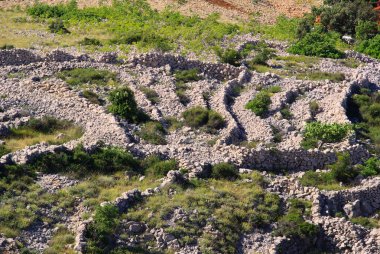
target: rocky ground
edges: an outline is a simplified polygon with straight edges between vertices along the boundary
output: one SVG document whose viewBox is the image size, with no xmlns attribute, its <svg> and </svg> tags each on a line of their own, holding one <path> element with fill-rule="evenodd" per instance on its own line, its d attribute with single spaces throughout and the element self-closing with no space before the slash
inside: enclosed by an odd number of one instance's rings
<svg viewBox="0 0 380 254">
<path fill-rule="evenodd" d="M 261 73 L 242 67 L 192 60 L 180 56 L 153 52 L 141 55 L 129 55 L 127 60 L 119 60 L 115 54 L 92 56 L 58 50 L 45 54 L 32 50 L 13 49 L 0 51 L 0 84 L 1 130 L 21 125 L 29 116 L 38 117 L 48 115 L 72 121 L 84 128 L 84 135 L 79 139 L 60 145 L 40 144 L 3 156 L 0 163 L 26 163 L 40 154 L 73 148 L 81 142 L 87 149 L 96 146 L 100 142 L 129 150 L 135 155 L 141 157 L 151 154 L 158 154 L 178 160 L 181 167 L 188 169 L 190 173 L 183 175 L 177 171 L 172 171 L 158 184 L 156 189 L 126 191 L 113 202 L 121 212 L 125 212 L 135 200 L 152 196 L 166 186 L 188 178 L 201 177 L 208 166 L 227 161 L 237 166 L 243 173 L 252 169 L 265 170 L 283 169 L 293 173 L 288 176 L 278 176 L 262 173 L 269 181 L 267 191 L 278 194 L 285 200 L 293 197 L 306 199 L 312 202 L 310 222 L 321 227 L 322 236 L 317 240 L 327 242 L 330 250 L 340 253 L 380 253 L 380 233 L 378 229 L 370 230 L 352 223 L 344 218 L 332 217 L 339 211 L 350 217 L 373 216 L 380 207 L 380 178 L 362 180 L 358 186 L 344 191 L 330 192 L 301 186 L 298 180 L 305 170 L 320 169 L 336 161 L 336 152 L 343 151 L 349 152 L 354 163 L 360 163 L 369 156 L 368 149 L 351 135 L 341 142 L 332 144 L 324 144 L 317 149 L 304 150 L 300 145 L 305 125 L 312 117 L 324 123 L 351 123 L 346 114 L 346 102 L 355 87 L 380 86 L 380 62 L 353 52 L 346 52 L 347 57 L 355 59 L 360 63 L 358 67 L 348 67 L 337 60 L 324 59 L 312 67 L 314 71 L 344 74 L 344 80 L 335 82 L 327 80 L 301 80 L 291 76 L 282 77 L 274 73 Z M 136 136 L 135 131 L 140 127 L 124 121 L 108 113 L 107 106 L 94 105 L 82 96 L 80 89 L 72 89 L 63 81 L 57 78 L 55 74 L 63 70 L 89 67 L 116 72 L 121 85 L 128 85 L 134 92 L 138 106 L 153 119 L 166 124 L 168 116 L 181 120 L 183 111 L 194 106 L 204 106 L 219 112 L 226 121 L 225 127 L 215 133 L 206 133 L 201 130 L 184 127 L 169 132 L 166 137 L 167 145 L 152 145 Z M 173 235 L 167 233 L 161 228 L 150 228 L 140 221 L 122 221 L 122 228 L 133 236 L 130 241 L 149 239 L 157 242 L 157 246 L 173 248 L 176 253 L 199 253 L 199 246 L 189 245 L 181 246 Z M 300 246 L 283 237 L 275 237 L 266 232 L 254 232 L 241 237 L 240 253 L 280 253 L 281 249 L 287 248 L 289 253 L 300 253 Z M 75 249 L 82 252 L 86 245 L 85 230 L 91 220 L 83 220 L 80 215 L 86 211 L 81 200 L 77 200 L 76 208 L 70 214 L 66 214 L 59 221 L 75 232 Z M 25 230 L 18 239 L 29 248 L 42 252 L 55 230 L 43 222 Z M 269 111 L 263 119 L 245 108 L 246 103 L 253 98 L 264 88 L 279 87 L 279 91 L 273 95 Z M 190 101 L 187 105 L 181 103 L 176 93 L 175 71 L 193 69 L 198 69 L 201 80 L 188 83 L 186 93 Z M 78 180 L 58 175 L 39 175 L 37 183 L 44 190 L 54 193 L 62 189 L 78 184 Z M 17 253 L 14 239 L 0 238 L 0 251 L 7 253 Z M 240 49 L 245 45 L 258 43 L 258 37 L 247 36 L 242 38 L 236 38 L 236 48 Z M 158 93 L 158 102 L 152 103 L 142 91 L 141 86 L 152 89 Z M 288 56 L 282 43 L 267 41 L 279 56 Z M 308 105 L 313 101 L 318 101 L 319 111 L 312 116 Z M 178 208 L 172 220 L 179 220 L 190 215 Z M 280 111 L 287 107 L 293 117 L 285 119 Z M 107 90 L 93 88 L 106 100 Z M 273 137 L 279 133 L 282 137 L 280 141 L 275 142 Z M 242 143 L 255 143 L 254 147 L 244 147 Z M 48 207 L 45 212 L 50 213 Z"/>
</svg>

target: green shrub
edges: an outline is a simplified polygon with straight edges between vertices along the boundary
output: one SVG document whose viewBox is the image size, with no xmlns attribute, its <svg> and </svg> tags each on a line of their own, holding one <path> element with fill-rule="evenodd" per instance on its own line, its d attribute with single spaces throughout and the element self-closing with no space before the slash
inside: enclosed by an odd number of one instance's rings
<svg viewBox="0 0 380 254">
<path fill-rule="evenodd" d="M 93 38 L 89 38 L 85 37 L 82 41 L 79 42 L 80 45 L 84 45 L 88 46 L 86 45 L 98 46 L 102 46 L 102 42 L 101 44 L 100 40 Z"/>
<path fill-rule="evenodd" d="M 248 102 L 245 107 L 246 109 L 250 109 L 252 111 L 258 116 L 262 117 L 268 110 L 271 103 L 271 101 L 269 93 L 265 91 L 260 91 L 256 96 L 256 97 Z"/>
<path fill-rule="evenodd" d="M 316 101 L 310 101 L 309 105 L 309 109 L 311 116 L 312 119 L 314 120 L 316 116 L 320 110 L 319 105 Z"/>
<path fill-rule="evenodd" d="M 219 58 L 221 62 L 235 66 L 239 66 L 240 65 L 240 61 L 243 57 L 241 53 L 239 51 L 232 49 L 228 49 L 216 48 L 215 51 L 216 54 Z"/>
<path fill-rule="evenodd" d="M 289 53 L 304 55 L 309 56 L 313 56 L 333 58 L 342 58 L 344 54 L 335 48 L 335 43 L 334 39 L 330 36 L 317 31 L 306 34 L 304 37 L 289 48 Z"/>
<path fill-rule="evenodd" d="M 88 242 L 87 251 L 90 253 L 104 253 L 110 246 L 112 244 L 113 234 L 116 230 L 116 226 L 118 225 L 119 217 L 119 212 L 117 207 L 112 205 L 105 205 L 105 206 L 97 208 L 94 217 L 93 222 L 89 226 L 88 230 L 86 231 L 86 235 Z"/>
<path fill-rule="evenodd" d="M 376 219 L 365 217 L 354 217 L 356 218 L 351 218 L 350 221 L 355 224 L 358 224 L 364 227 L 369 229 L 378 228 L 379 226 L 378 221 L 374 220 Z"/>
<path fill-rule="evenodd" d="M 380 59 L 380 35 L 376 35 L 374 38 L 367 40 L 363 41 L 357 46 L 356 50 L 362 53 L 366 54 L 375 58 Z"/>
<path fill-rule="evenodd" d="M 251 62 L 251 64 L 255 65 L 259 64 L 260 65 L 266 65 L 268 60 L 274 57 L 275 55 L 273 50 L 269 48 L 267 44 L 263 43 L 260 43 L 254 48 L 256 53 L 254 57 Z"/>
<path fill-rule="evenodd" d="M 363 165 L 359 165 L 358 167 L 360 171 L 360 174 L 366 177 L 368 176 L 372 176 L 380 174 L 380 162 L 376 157 L 372 157 L 365 161 Z"/>
<path fill-rule="evenodd" d="M 138 136 L 152 144 L 158 145 L 162 145 L 166 144 L 166 141 L 164 135 L 167 133 L 161 123 L 157 122 L 147 122 L 142 126 L 140 131 L 136 132 Z"/>
<path fill-rule="evenodd" d="M 282 109 L 280 111 L 281 114 L 284 119 L 288 119 L 288 120 L 292 118 L 293 116 L 293 115 L 290 110 L 288 106 L 286 107 L 285 107 Z"/>
<path fill-rule="evenodd" d="M 311 122 L 306 125 L 303 135 L 306 140 L 310 139 L 319 140 L 328 143 L 333 143 L 342 141 L 347 135 L 350 130 L 352 129 L 351 125 L 347 124 L 338 124 L 336 123 L 330 124 L 318 122 Z"/>
<path fill-rule="evenodd" d="M 69 34 L 70 32 L 65 26 L 62 20 L 56 20 L 51 22 L 48 28 L 51 33 L 62 34 Z"/>
<path fill-rule="evenodd" d="M 176 160 L 172 159 L 172 160 L 163 161 L 159 161 L 151 162 L 151 164 L 146 170 L 146 174 L 152 176 L 161 177 L 166 176 L 169 171 L 174 170 L 178 170 L 178 164 Z"/>
<path fill-rule="evenodd" d="M 328 167 L 331 169 L 331 174 L 335 180 L 340 181 L 338 182 L 348 183 L 354 179 L 357 175 L 357 173 L 351 165 L 350 157 L 349 153 L 345 153 L 343 154 L 339 154 L 337 157 L 337 161 L 333 164 Z"/>
<path fill-rule="evenodd" d="M 119 116 L 133 123 L 139 123 L 147 121 L 149 117 L 139 109 L 135 100 L 134 94 L 132 90 L 127 87 L 123 87 L 114 90 L 110 92 L 109 97 L 109 101 L 112 103 L 109 107 L 109 111 L 114 114 Z"/>
<path fill-rule="evenodd" d="M 207 132 L 214 132 L 224 127 L 225 125 L 225 121 L 222 116 L 218 113 L 212 110 L 209 110 L 200 106 L 196 106 L 187 110 L 182 114 L 184 118 L 184 124 L 190 127 L 194 128 L 198 128 L 205 127 Z"/>
<path fill-rule="evenodd" d="M 217 179 L 225 179 L 234 180 L 239 177 L 238 172 L 238 171 L 234 165 L 229 163 L 220 163 L 212 166 L 212 170 L 211 177 Z"/>
<path fill-rule="evenodd" d="M 378 30 L 378 26 L 377 22 L 364 20 L 366 21 L 360 20 L 357 25 L 355 31 L 356 29 L 356 38 L 358 41 L 362 41 L 370 39 L 376 36 L 376 35 L 379 31 Z"/>
</svg>

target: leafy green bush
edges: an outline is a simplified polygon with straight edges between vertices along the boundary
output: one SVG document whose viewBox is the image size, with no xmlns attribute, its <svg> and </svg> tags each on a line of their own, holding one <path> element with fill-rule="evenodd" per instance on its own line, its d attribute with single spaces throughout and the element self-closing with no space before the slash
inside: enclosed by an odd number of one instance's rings
<svg viewBox="0 0 380 254">
<path fill-rule="evenodd" d="M 225 126 L 225 122 L 222 116 L 218 113 L 214 111 L 210 110 L 207 109 L 200 106 L 196 106 L 187 110 L 183 113 L 184 120 L 184 124 L 188 126 L 193 128 L 197 128 L 206 127 L 206 131 L 213 132 L 222 128 Z"/>
<path fill-rule="evenodd" d="M 318 31 L 316 31 L 307 34 L 301 39 L 289 48 L 289 53 L 304 55 L 309 56 L 313 56 L 333 58 L 342 58 L 344 54 L 335 48 L 335 42 L 333 38 L 327 34 L 324 34 Z"/>
<path fill-rule="evenodd" d="M 106 70 L 98 70 L 94 68 L 76 68 L 76 69 L 61 71 L 57 76 L 61 79 L 65 81 L 72 86 L 78 86 L 86 84 L 97 85 L 102 86 L 111 85 L 117 82 L 116 74 Z"/>
<path fill-rule="evenodd" d="M 257 116 L 261 116 L 262 117 L 268 110 L 271 103 L 271 101 L 269 93 L 265 91 L 260 91 L 255 97 L 255 98 L 251 100 L 246 104 L 245 108 L 248 109 L 249 109 L 254 112 Z"/>
<path fill-rule="evenodd" d="M 376 35 L 374 38 L 367 40 L 362 41 L 357 47 L 356 50 L 362 53 L 366 54 L 375 58 L 380 59 L 380 35 Z"/>
<path fill-rule="evenodd" d="M 221 62 L 235 66 L 239 66 L 240 65 L 240 61 L 243 57 L 241 53 L 239 51 L 232 49 L 223 49 L 218 47 L 215 50 L 216 55 L 218 56 Z"/>
<path fill-rule="evenodd" d="M 349 153 L 345 153 L 343 154 L 339 154 L 337 157 L 337 162 L 329 166 L 330 170 L 331 168 L 331 174 L 335 180 L 340 181 L 338 182 L 348 183 L 354 179 L 357 175 L 357 173 L 351 165 L 350 157 Z"/>
<path fill-rule="evenodd" d="M 372 157 L 365 161 L 363 165 L 359 165 L 358 167 L 360 171 L 360 174 L 366 177 L 368 176 L 372 176 L 380 174 L 380 161 L 376 157 Z"/>
<path fill-rule="evenodd" d="M 284 107 L 284 108 L 280 110 L 280 112 L 283 118 L 286 119 L 290 119 L 294 116 L 293 115 L 291 112 L 289 107 Z"/>
<path fill-rule="evenodd" d="M 263 43 L 259 43 L 254 49 L 255 49 L 256 53 L 254 57 L 251 62 L 251 64 L 255 65 L 258 64 L 262 65 L 266 65 L 268 60 L 274 57 L 275 55 L 273 50 L 269 48 L 267 44 Z"/>
<path fill-rule="evenodd" d="M 114 90 L 110 92 L 109 97 L 109 101 L 112 103 L 109 107 L 109 111 L 114 114 L 119 116 L 133 123 L 139 123 L 147 121 L 149 117 L 139 109 L 135 100 L 134 94 L 132 90 L 127 87 L 123 87 Z"/>
<path fill-rule="evenodd" d="M 199 75 L 199 70 L 196 68 L 191 68 L 193 69 L 185 70 L 178 70 L 174 72 L 174 75 L 176 79 L 176 82 L 185 83 L 191 82 L 194 81 L 198 81 L 202 79 Z"/>
<path fill-rule="evenodd" d="M 304 139 L 308 140 L 312 139 L 322 141 L 328 143 L 333 143 L 342 141 L 347 135 L 350 130 L 352 129 L 351 125 L 347 124 L 338 124 L 336 123 L 330 124 L 318 122 L 311 122 L 306 125 L 303 135 Z"/>
<path fill-rule="evenodd" d="M 89 226 L 86 232 L 86 237 L 88 240 L 88 245 L 86 251 L 90 253 L 104 253 L 110 246 L 112 244 L 113 234 L 116 230 L 116 226 L 118 225 L 119 217 L 119 212 L 117 207 L 113 205 L 106 205 L 102 207 L 98 207 L 95 213 L 93 222 Z"/>
<path fill-rule="evenodd" d="M 56 20 L 51 22 L 48 28 L 51 33 L 62 34 L 67 34 L 71 32 L 65 27 L 65 26 L 62 20 Z"/>
<path fill-rule="evenodd" d="M 315 101 L 310 101 L 309 105 L 309 109 L 311 116 L 312 119 L 314 120 L 316 116 L 320 110 L 319 104 Z"/>
<path fill-rule="evenodd" d="M 366 21 L 360 20 L 357 25 L 355 31 L 356 29 L 356 38 L 358 41 L 362 41 L 370 39 L 376 36 L 376 35 L 379 31 L 377 22 L 364 20 Z"/>
<path fill-rule="evenodd" d="M 212 170 L 211 177 L 217 179 L 225 179 L 234 180 L 239 177 L 238 172 L 238 171 L 234 165 L 229 163 L 220 163 L 212 166 Z"/>
<path fill-rule="evenodd" d="M 138 136 L 152 144 L 158 145 L 162 145 L 166 144 L 166 141 L 164 135 L 167 133 L 161 123 L 157 122 L 147 122 L 142 126 L 140 131 L 136 132 Z"/>
</svg>

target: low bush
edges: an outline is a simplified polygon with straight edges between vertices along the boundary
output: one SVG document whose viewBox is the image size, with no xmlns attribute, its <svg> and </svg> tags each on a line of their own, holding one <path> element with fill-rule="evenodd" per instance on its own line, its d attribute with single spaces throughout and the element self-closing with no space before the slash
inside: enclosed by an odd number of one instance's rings
<svg viewBox="0 0 380 254">
<path fill-rule="evenodd" d="M 70 32 L 65 26 L 62 20 L 56 20 L 51 22 L 48 28 L 51 33 L 62 34 L 69 34 Z"/>
<path fill-rule="evenodd" d="M 311 119 L 314 120 L 317 114 L 319 113 L 320 109 L 319 104 L 315 101 L 310 101 L 309 106 L 309 110 L 311 115 Z"/>
<path fill-rule="evenodd" d="M 220 163 L 212 166 L 211 177 L 217 179 L 223 179 L 234 180 L 238 178 L 239 176 L 237 168 L 232 164 L 228 163 Z"/>
<path fill-rule="evenodd" d="M 268 92 L 264 91 L 260 91 L 255 97 L 255 98 L 251 100 L 246 104 L 245 108 L 250 110 L 256 114 L 258 116 L 263 117 L 265 113 L 267 113 L 268 110 L 271 103 L 271 100 L 270 95 Z"/>
<path fill-rule="evenodd" d="M 154 161 L 150 163 L 149 167 L 145 171 L 148 176 L 162 177 L 166 176 L 169 171 L 173 170 L 177 170 L 179 169 L 178 164 L 176 160 L 172 159 L 173 160 L 168 160 L 164 161 L 154 160 Z"/>
<path fill-rule="evenodd" d="M 41 132 L 46 134 L 51 133 L 69 128 L 74 125 L 73 124 L 73 123 L 69 121 L 65 120 L 59 120 L 55 118 L 49 116 L 45 116 L 41 118 L 32 118 L 26 123 L 24 127 L 33 131 Z M 20 129 L 13 129 L 12 132 L 15 136 L 17 133 Z"/>
<path fill-rule="evenodd" d="M 86 37 L 81 41 L 78 43 L 81 45 L 90 46 L 88 45 L 95 46 L 102 46 L 102 44 L 100 40 L 93 38 L 88 38 Z"/>
<path fill-rule="evenodd" d="M 365 217 L 354 217 L 356 218 L 351 218 L 350 220 L 352 223 L 360 225 L 368 229 L 378 228 L 379 227 L 379 223 L 376 219 Z"/>
<path fill-rule="evenodd" d="M 102 207 L 98 207 L 95 213 L 94 217 L 93 222 L 89 224 L 88 230 L 86 230 L 86 237 L 88 240 L 88 244 L 85 250 L 89 253 L 104 253 L 112 245 L 113 239 L 113 234 L 116 230 L 116 226 L 118 225 L 119 219 L 119 212 L 117 207 L 112 205 L 106 205 Z"/>
<path fill-rule="evenodd" d="M 361 165 L 358 166 L 359 171 L 360 169 L 360 174 L 366 177 L 380 174 L 380 160 L 375 157 L 371 157 Z"/>
<path fill-rule="evenodd" d="M 198 81 L 202 79 L 203 78 L 199 76 L 199 70 L 196 68 L 191 68 L 193 69 L 185 70 L 178 70 L 174 72 L 174 76 L 176 80 L 176 82 L 182 83 L 186 83 L 196 81 Z"/>
<path fill-rule="evenodd" d="M 232 49 L 228 49 L 216 48 L 215 51 L 216 54 L 219 58 L 221 62 L 235 66 L 239 66 L 241 61 L 243 57 L 241 53 L 239 51 Z"/>
<path fill-rule="evenodd" d="M 356 50 L 362 53 L 366 54 L 375 58 L 380 59 L 380 35 L 376 35 L 374 38 L 362 41 L 363 42 L 360 42 L 356 48 Z"/>
<path fill-rule="evenodd" d="M 225 121 L 222 116 L 218 113 L 212 110 L 209 110 L 200 106 L 196 106 L 187 110 L 183 113 L 184 120 L 184 124 L 190 127 L 195 128 L 199 128 L 204 127 L 206 131 L 210 132 L 214 132 L 224 127 L 225 125 Z"/>
<path fill-rule="evenodd" d="M 123 87 L 114 90 L 110 92 L 109 96 L 109 100 L 111 104 L 108 109 L 112 113 L 133 123 L 138 123 L 145 122 L 150 118 L 139 109 L 135 100 L 134 94 L 132 90 L 127 87 Z"/>
<path fill-rule="evenodd" d="M 252 60 L 250 64 L 257 65 L 267 65 L 267 61 L 272 58 L 275 57 L 274 51 L 268 47 L 269 46 L 265 43 L 260 43 L 254 47 L 255 53 L 256 53 Z"/>
<path fill-rule="evenodd" d="M 70 86 L 74 86 L 74 87 L 86 84 L 103 86 L 115 84 L 117 81 L 116 74 L 106 70 L 98 70 L 94 68 L 76 68 L 76 69 L 61 71 L 57 76 L 61 79 L 67 82 Z"/>
<path fill-rule="evenodd" d="M 316 140 L 321 141 L 327 143 L 333 143 L 342 141 L 347 135 L 352 128 L 352 126 L 348 124 L 336 124 L 338 123 L 329 124 L 318 122 L 311 122 L 306 125 L 303 135 L 304 136 L 304 140 L 308 141 L 309 140 Z"/>
<path fill-rule="evenodd" d="M 167 133 L 161 123 L 157 122 L 147 122 L 142 126 L 140 131 L 137 132 L 137 135 L 144 140 L 148 141 L 149 143 L 157 145 L 162 145 L 166 144 L 166 141 L 164 135 Z"/>
<path fill-rule="evenodd" d="M 289 48 L 289 52 L 293 54 L 297 54 L 309 56 L 313 56 L 333 58 L 342 58 L 344 54 L 335 48 L 335 43 L 334 39 L 330 36 L 317 31 L 316 32 L 312 32 L 305 35 L 304 37 Z"/>
<path fill-rule="evenodd" d="M 291 112 L 289 107 L 287 106 L 280 110 L 281 115 L 284 119 L 288 119 L 288 120 L 292 118 L 293 116 L 293 114 Z"/>
</svg>

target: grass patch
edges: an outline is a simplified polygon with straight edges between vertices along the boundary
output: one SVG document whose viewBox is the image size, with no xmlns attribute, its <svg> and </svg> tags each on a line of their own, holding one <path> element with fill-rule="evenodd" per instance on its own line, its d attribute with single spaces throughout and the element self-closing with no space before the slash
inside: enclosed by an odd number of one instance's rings
<svg viewBox="0 0 380 254">
<path fill-rule="evenodd" d="M 212 133 L 214 133 L 225 126 L 225 121 L 222 116 L 218 113 L 212 110 L 211 110 L 198 106 L 188 109 L 184 112 L 183 111 L 184 124 L 190 127 L 195 128 L 202 128 L 206 131 Z"/>
<path fill-rule="evenodd" d="M 49 241 L 49 246 L 48 248 L 44 250 L 44 254 L 51 254 L 60 253 L 73 254 L 76 252 L 75 251 L 67 247 L 67 245 L 74 244 L 75 240 L 75 237 L 73 233 L 67 229 L 63 227 L 59 227 L 58 231 L 54 234 L 53 238 Z"/>
<path fill-rule="evenodd" d="M 238 240 L 242 232 L 248 232 L 255 228 L 259 228 L 264 227 L 278 218 L 280 214 L 280 200 L 278 196 L 273 194 L 267 193 L 262 189 L 262 179 L 255 174 L 249 176 L 253 182 L 249 183 L 241 183 L 231 182 L 227 180 L 196 180 L 192 182 L 193 187 L 186 189 L 180 187 L 170 186 L 176 190 L 176 195 L 169 195 L 167 191 L 163 191 L 156 195 L 148 198 L 130 210 L 125 216 L 130 220 L 146 222 L 150 227 L 163 228 L 167 232 L 173 235 L 183 244 L 198 243 L 201 247 L 202 251 L 211 251 L 211 253 L 235 253 Z M 182 208 L 185 212 L 190 214 L 189 220 L 179 220 L 174 223 L 170 223 L 172 212 L 178 208 Z M 217 238 L 203 229 L 209 223 L 221 233 Z M 145 249 L 149 246 L 139 246 Z"/>
<path fill-rule="evenodd" d="M 3 147 L 6 151 L 11 152 L 19 150 L 29 146 L 44 142 L 51 144 L 62 144 L 72 140 L 80 138 L 82 136 L 83 132 L 82 128 L 76 126 L 69 121 L 59 120 L 49 117 L 44 117 L 41 119 L 37 119 L 33 118 L 24 126 L 17 128 L 11 129 L 9 134 L 4 138 L 5 144 Z"/>
<path fill-rule="evenodd" d="M 352 223 L 360 225 L 368 229 L 379 228 L 380 226 L 380 221 L 372 218 L 364 217 L 354 217 L 356 218 L 351 218 L 350 220 Z"/>
<path fill-rule="evenodd" d="M 67 82 L 71 86 L 75 87 L 87 84 L 90 85 L 107 86 L 111 86 L 115 85 L 117 81 L 116 74 L 106 70 L 98 70 L 94 68 L 75 68 L 77 69 L 67 70 L 63 71 L 57 74 L 57 77 Z"/>
<path fill-rule="evenodd" d="M 88 100 L 90 102 L 94 104 L 100 105 L 104 105 L 104 100 L 100 99 L 100 98 L 96 93 L 89 90 L 85 90 L 82 92 L 82 96 Z"/>
<path fill-rule="evenodd" d="M 161 123 L 157 122 L 147 122 L 142 126 L 140 131 L 137 132 L 137 135 L 144 140 L 152 144 L 159 145 L 165 145 L 166 143 L 165 136 L 166 132 L 164 128 Z"/>
<path fill-rule="evenodd" d="M 157 104 L 160 100 L 158 93 L 154 90 L 150 88 L 146 87 L 142 87 L 138 88 L 143 92 L 149 101 L 153 104 Z"/>
<path fill-rule="evenodd" d="M 311 80 L 315 81 L 322 80 L 329 80 L 333 82 L 341 82 L 345 80 L 345 75 L 342 73 L 337 73 L 319 72 L 306 72 L 302 73 L 303 72 L 299 73 L 296 76 L 297 79 L 306 80 Z"/>
</svg>

